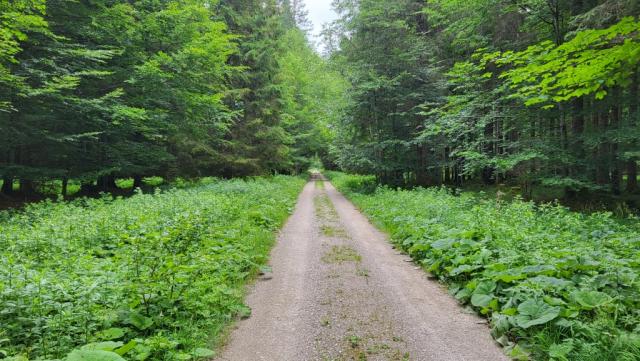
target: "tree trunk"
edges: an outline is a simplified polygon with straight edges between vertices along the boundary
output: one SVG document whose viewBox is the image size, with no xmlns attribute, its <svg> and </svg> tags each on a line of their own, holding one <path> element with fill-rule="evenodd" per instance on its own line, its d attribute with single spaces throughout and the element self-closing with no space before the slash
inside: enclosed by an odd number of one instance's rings
<svg viewBox="0 0 640 361">
<path fill-rule="evenodd" d="M 108 191 L 113 190 L 117 188 L 115 181 L 115 177 L 111 175 L 105 175 L 107 176 L 102 176 L 98 178 L 97 185 L 98 189 L 102 191 Z"/>
<path fill-rule="evenodd" d="M 449 147 L 445 147 L 444 152 L 444 164 L 445 162 L 444 171 L 444 183 L 448 185 L 452 184 L 452 168 L 450 164 L 450 156 L 449 158 L 450 151 Z"/>
<path fill-rule="evenodd" d="M 134 189 L 139 188 L 141 188 L 143 184 L 142 183 L 142 176 L 136 175 L 133 178 L 134 182 L 133 183 L 133 187 Z"/>
<path fill-rule="evenodd" d="M 609 144 L 606 138 L 601 138 L 600 142 L 596 149 L 596 176 L 595 178 L 596 184 L 603 186 L 609 184 L 609 166 L 607 157 L 609 148 Z M 604 111 L 598 111 L 595 119 L 596 123 L 596 128 L 601 134 L 606 130 L 608 122 L 607 115 Z"/>
<path fill-rule="evenodd" d="M 62 179 L 62 188 L 61 193 L 63 198 L 66 198 L 68 194 L 68 177 L 67 179 L 66 177 Z"/>
<path fill-rule="evenodd" d="M 424 145 L 418 145 L 416 150 L 417 154 L 417 158 L 416 181 L 417 186 L 423 186 L 427 185 L 428 181 L 428 175 L 426 169 L 427 162 L 426 157 L 426 150 Z"/>
<path fill-rule="evenodd" d="M 81 184 L 80 193 L 84 195 L 88 195 L 91 194 L 96 193 L 96 188 L 93 184 L 93 182 L 82 181 Z"/>
<path fill-rule="evenodd" d="M 20 180 L 19 187 L 20 193 L 25 196 L 30 196 L 35 194 L 35 188 L 32 180 L 21 178 Z"/>
<path fill-rule="evenodd" d="M 614 194 L 621 194 L 622 172 L 622 166 L 619 155 L 619 145 L 617 140 L 610 143 L 609 152 L 610 150 L 611 168 L 611 189 Z M 611 110 L 611 121 L 610 128 L 617 129 L 620 127 L 621 110 L 620 104 L 616 100 Z M 614 92 L 614 99 L 622 99 L 622 88 L 617 87 Z"/>
<path fill-rule="evenodd" d="M 6 176 L 2 177 L 3 182 L 1 190 L 0 188 L 0 193 L 9 196 L 13 193 L 13 178 Z"/>
<path fill-rule="evenodd" d="M 627 178 L 626 191 L 629 193 L 636 193 L 638 190 L 638 180 L 637 182 L 638 172 L 637 161 L 634 159 L 632 159 L 627 162 Z"/>
<path fill-rule="evenodd" d="M 630 91 L 630 126 L 632 129 L 640 124 L 640 72 L 640 68 L 637 68 Z M 637 177 L 638 175 L 637 158 L 633 157 L 627 160 L 627 178 L 626 191 L 629 193 L 634 193 L 638 191 L 638 184 Z M 636 150 L 638 143 L 634 140 L 631 144 L 632 149 Z"/>
</svg>

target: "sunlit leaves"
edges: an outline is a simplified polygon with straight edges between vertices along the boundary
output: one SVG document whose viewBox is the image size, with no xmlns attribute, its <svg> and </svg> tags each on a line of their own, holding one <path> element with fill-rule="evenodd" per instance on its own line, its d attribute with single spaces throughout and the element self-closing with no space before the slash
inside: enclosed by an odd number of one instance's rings
<svg viewBox="0 0 640 361">
<path fill-rule="evenodd" d="M 498 65 L 505 66 L 507 70 L 499 76 L 508 80 L 517 96 L 524 99 L 526 105 L 539 105 L 546 106 L 549 102 L 560 103 L 592 94 L 598 100 L 603 99 L 611 88 L 618 85 L 627 85 L 632 73 L 640 61 L 640 22 L 628 16 L 616 24 L 606 29 L 585 30 L 578 32 L 574 38 L 556 47 L 552 42 L 548 41 L 533 45 L 521 52 L 508 51 L 503 53 L 486 54 L 482 59 L 494 61 Z"/>
</svg>

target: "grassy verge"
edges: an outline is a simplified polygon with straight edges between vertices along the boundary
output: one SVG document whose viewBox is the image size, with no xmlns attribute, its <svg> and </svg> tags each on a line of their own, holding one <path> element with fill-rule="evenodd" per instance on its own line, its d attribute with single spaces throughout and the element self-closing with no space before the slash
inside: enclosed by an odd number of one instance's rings
<svg viewBox="0 0 640 361">
<path fill-rule="evenodd" d="M 600 361 L 640 360 L 640 225 L 637 218 L 623 224 L 612 218 L 610 213 L 580 214 L 556 205 L 536 205 L 518 200 L 506 202 L 477 197 L 470 194 L 455 196 L 441 189 L 394 190 L 376 187 L 373 177 L 328 173 L 333 183 L 379 226 L 390 234 L 393 241 L 425 269 L 448 285 L 452 295 L 490 320 L 493 336 L 515 359 Z"/>
<path fill-rule="evenodd" d="M 0 212 L 0 355 L 12 356 L 14 360 L 40 359 L 93 360 L 189 360 L 209 358 L 213 352 L 206 348 L 230 321 L 251 311 L 242 303 L 244 284 L 255 275 L 267 258 L 277 230 L 291 211 L 304 180 L 293 177 L 276 177 L 267 179 L 220 181 L 185 189 L 136 195 L 126 199 L 82 199 L 67 203 L 43 202 L 29 205 L 21 212 Z"/>
</svg>

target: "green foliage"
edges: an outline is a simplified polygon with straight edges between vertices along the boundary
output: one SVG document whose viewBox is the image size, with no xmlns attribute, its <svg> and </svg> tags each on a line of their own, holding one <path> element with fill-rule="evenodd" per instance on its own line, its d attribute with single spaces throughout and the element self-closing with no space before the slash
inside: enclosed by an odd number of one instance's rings
<svg viewBox="0 0 640 361">
<path fill-rule="evenodd" d="M 624 225 L 606 213 L 583 215 L 554 204 L 538 205 L 524 201 L 502 202 L 467 193 L 456 196 L 446 189 L 393 190 L 382 186 L 373 193 L 362 193 L 357 184 L 366 184 L 368 177 L 330 173 L 333 183 L 344 192 L 377 224 L 390 233 L 392 240 L 419 264 L 449 286 L 451 294 L 490 319 L 493 335 L 499 343 L 510 348 L 512 355 L 530 353 L 536 360 L 638 360 L 640 280 L 640 231 L 637 218 Z"/>
<path fill-rule="evenodd" d="M 305 22 L 304 9 L 287 1 L 227 1 L 183 0 L 149 1 L 99 0 L 88 2 L 69 0 L 18 0 L 0 4 L 0 176 L 6 184 L 15 179 L 21 182 L 20 192 L 29 198 L 38 190 L 39 184 L 71 180 L 82 183 L 82 194 L 95 194 L 116 189 L 115 178 L 132 178 L 137 186 L 143 177 L 159 175 L 168 179 L 213 176 L 229 177 L 303 172 L 314 157 L 328 158 L 328 144 L 332 135 L 327 126 L 341 111 L 345 84 L 341 75 L 329 69 L 325 61 L 315 53 L 300 27 Z M 10 188 L 2 188 L 3 195 L 12 196 Z"/>
<path fill-rule="evenodd" d="M 68 203 L 43 202 L 27 206 L 24 211 L 0 212 L 0 321 L 3 325 L 0 335 L 2 352 L 12 355 L 23 355 L 31 359 L 61 358 L 68 354 L 66 360 L 181 360 L 210 358 L 212 352 L 204 347 L 236 316 L 246 314 L 248 308 L 242 304 L 244 283 L 255 275 L 266 260 L 277 229 L 289 213 L 304 182 L 301 178 L 279 176 L 268 179 L 215 181 L 199 186 L 150 194 L 138 194 L 128 199 L 81 199 Z"/>
<path fill-rule="evenodd" d="M 575 200 L 578 194 L 604 198 L 622 195 L 632 202 L 639 189 L 637 181 L 640 110 L 640 49 L 637 1 L 491 0 L 444 0 L 412 1 L 346 0 L 335 2 L 341 16 L 327 32 L 328 40 L 340 43 L 332 46 L 331 60 L 344 72 L 351 82 L 349 110 L 337 124 L 333 152 L 341 169 L 349 172 L 375 174 L 380 181 L 391 186 L 465 185 L 470 183 L 507 184 L 521 188 L 522 197 L 531 198 L 533 187 L 551 185 L 563 188 L 566 198 Z"/>
<path fill-rule="evenodd" d="M 427 38 L 422 35 L 424 19 L 420 17 L 419 12 L 423 5 L 421 1 L 410 0 L 392 1 L 368 1 L 336 1 L 336 5 L 342 17 L 334 26 L 340 41 L 340 49 L 332 55 L 334 64 L 344 72 L 351 85 L 346 113 L 335 126 L 338 130 L 332 149 L 337 165 L 347 171 L 372 173 L 392 184 L 403 184 L 402 174 L 408 169 L 414 169 L 422 160 L 416 148 L 421 146 L 415 141 L 424 122 L 421 105 L 436 101 L 441 94 L 438 84 L 438 69 L 432 64 L 433 49 Z"/>
<path fill-rule="evenodd" d="M 22 51 L 22 45 L 28 38 L 28 33 L 32 33 L 49 34 L 48 25 L 44 17 L 46 7 L 44 0 L 20 0 L 22 1 L 3 2 L 0 6 L 0 85 L 13 87 L 18 86 L 22 83 L 22 79 L 14 74 L 11 68 L 11 64 L 17 62 L 16 55 Z M 3 94 L 0 100 L 0 111 L 7 111 L 11 109 L 12 103 L 12 99 L 4 98 L 8 95 Z"/>
<path fill-rule="evenodd" d="M 620 85 L 628 85 L 640 60 L 640 22 L 632 17 L 626 17 L 616 24 L 604 29 L 591 29 L 578 32 L 574 38 L 556 47 L 553 42 L 547 41 L 528 47 L 525 51 L 517 52 L 510 51 L 485 55 L 481 62 L 485 63 L 490 59 L 499 65 L 512 67 L 499 76 L 509 79 L 512 89 L 516 90 L 515 96 L 523 98 L 527 106 L 540 104 L 548 106 L 592 94 L 599 100 L 603 99 L 611 88 Z"/>
<path fill-rule="evenodd" d="M 347 104 L 346 93 L 348 87 L 344 78 L 313 50 L 309 44 L 304 33 L 297 28 L 289 30 L 283 39 L 287 50 L 281 58 L 281 71 L 279 76 L 283 84 L 283 111 L 282 116 L 285 127 L 292 136 L 292 162 L 296 173 L 300 174 L 310 168 L 316 157 L 324 164 L 331 165 L 333 160 L 328 153 L 328 145 L 333 141 L 335 131 L 329 126 L 337 123 L 343 115 Z"/>
</svg>

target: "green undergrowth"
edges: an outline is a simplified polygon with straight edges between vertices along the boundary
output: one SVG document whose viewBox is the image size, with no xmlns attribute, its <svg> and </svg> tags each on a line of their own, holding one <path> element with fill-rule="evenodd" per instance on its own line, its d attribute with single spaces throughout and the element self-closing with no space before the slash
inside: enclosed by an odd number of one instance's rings
<svg viewBox="0 0 640 361">
<path fill-rule="evenodd" d="M 490 320 L 492 335 L 514 359 L 601 361 L 625 361 L 640 360 L 640 224 L 636 218 L 620 222 L 608 213 L 580 214 L 554 204 L 538 205 L 518 200 L 504 202 L 466 194 L 455 196 L 445 189 L 394 190 L 382 187 L 372 189 L 373 177 L 329 173 L 333 183 L 379 226 L 389 233 L 394 242 L 433 275 L 448 285 L 452 295 Z"/>
<path fill-rule="evenodd" d="M 209 358 L 214 354 L 209 349 L 225 326 L 236 317 L 248 315 L 250 311 L 243 303 L 244 284 L 254 276 L 265 262 L 274 240 L 274 234 L 293 209 L 296 198 L 304 183 L 302 178 L 280 176 L 248 180 L 215 181 L 205 185 L 150 194 L 138 194 L 130 198 L 82 199 L 67 203 L 44 202 L 27 206 L 23 211 L 0 212 L 0 359 L 21 360 L 59 359 L 69 360 L 191 360 Z"/>
</svg>

